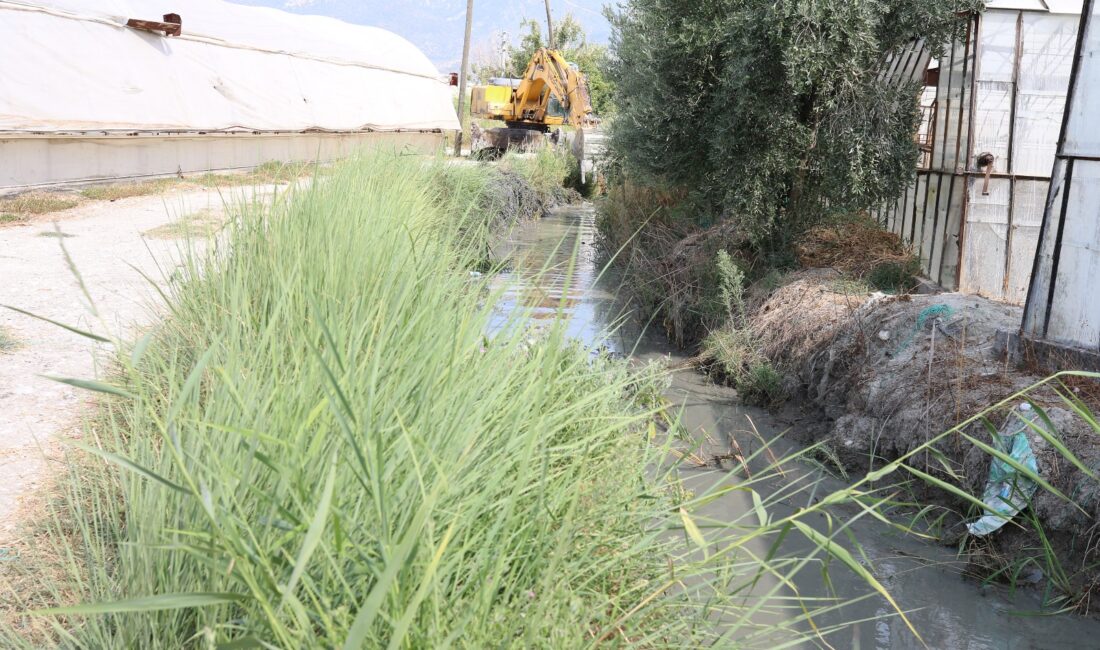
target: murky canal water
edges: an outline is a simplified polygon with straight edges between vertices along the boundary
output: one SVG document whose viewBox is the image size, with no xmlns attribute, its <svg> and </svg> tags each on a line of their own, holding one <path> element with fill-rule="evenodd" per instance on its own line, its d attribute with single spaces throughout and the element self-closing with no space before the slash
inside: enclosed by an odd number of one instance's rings
<svg viewBox="0 0 1100 650">
<path fill-rule="evenodd" d="M 871 570 L 893 595 L 930 648 L 949 650 L 1006 650 L 1100 648 L 1100 621 L 1065 615 L 1043 615 L 1036 593 L 1011 593 L 1003 586 L 984 586 L 962 575 L 965 564 L 951 549 L 921 541 L 866 517 L 851 526 Z M 673 367 L 686 359 L 660 336 L 652 333 L 617 300 L 615 274 L 601 272 L 595 249 L 595 213 L 589 205 L 561 209 L 551 216 L 518 230 L 509 245 L 512 271 L 499 277 L 505 291 L 501 311 L 524 308 L 536 319 L 552 319 L 562 312 L 569 335 L 593 347 L 604 347 L 640 360 L 667 359 Z M 748 432 L 751 422 L 765 438 L 779 436 L 799 424 L 737 403 L 734 392 L 711 384 L 693 370 L 676 371 L 667 398 L 682 409 L 683 424 L 701 437 L 722 440 Z M 907 649 L 923 647 L 883 598 L 866 597 L 816 621 L 820 626 L 862 620 L 824 638 L 835 648 Z M 833 593 L 824 587 L 817 568 L 804 570 L 798 581 L 803 596 L 834 596 L 844 602 L 869 595 L 869 587 L 842 568 L 831 572 Z M 747 510 L 740 492 L 712 503 L 700 514 L 731 522 Z M 688 485 L 698 492 L 730 477 L 716 471 L 700 471 L 689 476 Z M 809 496 L 801 494 L 772 508 L 779 517 L 804 504 Z M 818 496 L 841 487 L 839 480 L 822 476 Z M 859 513 L 855 509 L 833 513 L 839 521 L 850 521 Z M 803 472 L 822 472 L 807 464 Z M 741 444 L 752 445 L 752 437 Z"/>
</svg>

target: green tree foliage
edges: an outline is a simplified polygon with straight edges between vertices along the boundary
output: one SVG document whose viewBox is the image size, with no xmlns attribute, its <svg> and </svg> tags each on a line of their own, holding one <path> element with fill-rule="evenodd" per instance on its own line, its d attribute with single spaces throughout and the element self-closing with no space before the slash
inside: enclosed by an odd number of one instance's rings
<svg viewBox="0 0 1100 650">
<path fill-rule="evenodd" d="M 846 210 L 864 208 L 900 194 L 918 155 L 912 136 L 919 118 L 916 87 L 894 87 L 875 79 L 883 55 L 918 38 L 945 44 L 966 25 L 957 12 L 980 10 L 981 0 L 703 0 L 686 4 L 677 0 L 627 0 L 617 11 L 608 11 L 613 27 L 610 75 L 620 116 L 612 130 L 612 146 L 624 171 L 636 180 L 688 190 L 696 214 L 740 220 L 760 248 L 785 248 L 791 237 L 825 212 L 824 206 Z"/>
</svg>

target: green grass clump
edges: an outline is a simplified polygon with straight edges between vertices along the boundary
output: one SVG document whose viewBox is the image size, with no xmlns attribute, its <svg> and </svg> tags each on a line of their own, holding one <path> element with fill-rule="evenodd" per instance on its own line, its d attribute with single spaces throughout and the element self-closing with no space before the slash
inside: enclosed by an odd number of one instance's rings
<svg viewBox="0 0 1100 650">
<path fill-rule="evenodd" d="M 871 284 L 863 280 L 846 277 L 842 277 L 836 279 L 829 283 L 830 290 L 836 293 L 852 296 L 864 296 L 873 292 L 874 288 Z"/>
<path fill-rule="evenodd" d="M 780 406 L 787 397 L 782 376 L 759 351 L 756 339 L 748 329 L 735 327 L 728 325 L 710 333 L 703 343 L 701 357 L 716 370 L 719 378 L 735 388 L 741 401 L 752 406 L 773 407 Z"/>
<path fill-rule="evenodd" d="M 9 330 L 1 326 L 0 327 L 0 353 L 10 352 L 16 348 L 17 344 L 16 340 Z"/>
<path fill-rule="evenodd" d="M 119 183 L 89 187 L 81 191 L 81 195 L 88 199 L 95 200 L 115 201 L 121 199 L 159 194 L 179 185 L 180 180 L 172 178 L 166 179 L 157 179 L 139 182 Z"/>
<path fill-rule="evenodd" d="M 214 235 L 223 224 L 223 218 L 219 212 L 209 209 L 203 209 L 193 213 L 186 215 L 178 220 L 152 229 L 143 233 L 145 237 L 155 239 L 181 239 L 191 237 L 208 238 Z"/>
<path fill-rule="evenodd" d="M 203 187 L 220 187 L 251 186 L 288 183 L 297 180 L 317 171 L 316 164 L 301 162 L 291 162 L 269 161 L 247 172 L 238 174 L 216 173 L 206 173 L 190 180 Z"/>
<path fill-rule="evenodd" d="M 775 407 L 781 405 L 786 398 L 782 377 L 768 361 L 758 361 L 750 366 L 737 378 L 736 387 L 740 398 L 747 404 L 766 407 Z"/>
<path fill-rule="evenodd" d="M 902 262 L 885 262 L 873 268 L 867 276 L 867 281 L 874 287 L 882 291 L 897 293 L 907 293 L 917 286 L 917 278 L 921 272 L 920 261 L 914 257 Z"/>
<path fill-rule="evenodd" d="M 0 213 L 0 225 L 13 224 L 21 223 L 25 221 L 25 217 L 19 215 L 8 213 Z"/>
</svg>

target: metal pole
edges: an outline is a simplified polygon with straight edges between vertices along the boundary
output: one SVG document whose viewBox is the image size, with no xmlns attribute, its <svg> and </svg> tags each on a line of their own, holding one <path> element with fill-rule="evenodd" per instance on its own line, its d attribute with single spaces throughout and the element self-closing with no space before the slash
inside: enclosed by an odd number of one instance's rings
<svg viewBox="0 0 1100 650">
<path fill-rule="evenodd" d="M 456 138 L 455 149 L 455 157 L 461 157 L 462 153 L 463 136 L 468 125 L 466 114 L 467 71 L 469 67 L 469 61 L 471 40 L 474 0 L 467 0 L 467 5 L 464 44 L 460 75 L 458 106 L 458 112 L 460 120 L 460 130 Z"/>
<path fill-rule="evenodd" d="M 550 49 L 555 49 L 554 34 L 550 4 L 550 0 L 545 0 L 545 4 L 547 19 L 547 26 L 549 38 L 548 43 Z"/>
</svg>

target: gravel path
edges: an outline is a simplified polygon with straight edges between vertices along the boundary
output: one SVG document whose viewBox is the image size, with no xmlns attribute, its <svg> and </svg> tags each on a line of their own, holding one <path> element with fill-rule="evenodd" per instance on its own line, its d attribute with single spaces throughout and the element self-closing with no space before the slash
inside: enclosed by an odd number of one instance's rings
<svg viewBox="0 0 1100 650">
<path fill-rule="evenodd" d="M 158 281 L 176 266 L 182 241 L 148 238 L 142 233 L 202 210 L 223 212 L 224 198 L 212 190 L 173 191 L 162 195 L 90 203 L 19 226 L 0 228 L 0 305 L 8 305 L 103 335 L 127 337 L 156 320 L 155 290 L 133 267 Z M 40 377 L 46 375 L 80 378 L 95 378 L 108 358 L 110 348 L 33 318 L 0 307 L 0 327 L 17 342 L 14 350 L 0 353 L 0 548 L 15 539 L 21 521 L 41 503 L 63 438 L 80 435 L 81 419 L 91 401 L 90 394 Z M 54 232 L 54 222 L 68 236 L 61 238 L 86 284 L 101 317 L 94 318 L 72 273 L 67 267 L 58 237 L 41 234 Z M 233 190 L 243 197 L 252 191 Z"/>
</svg>

